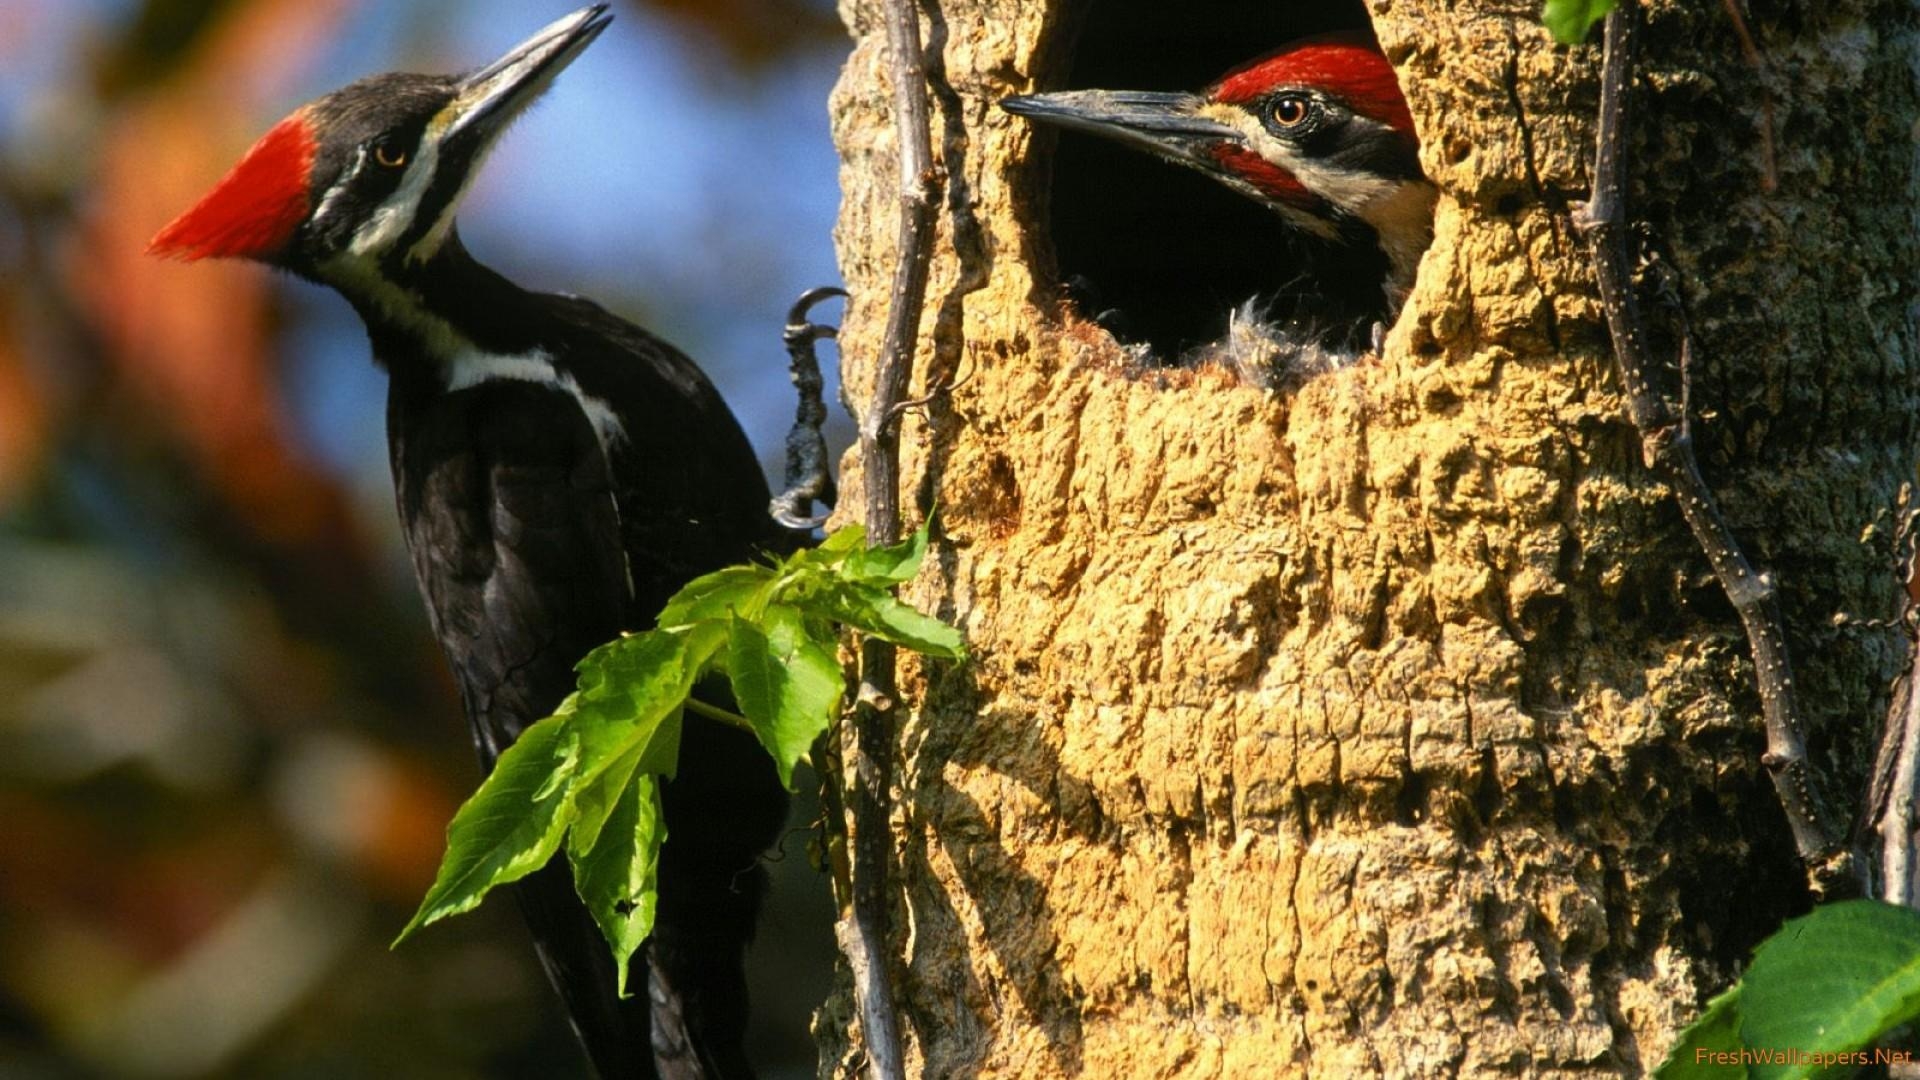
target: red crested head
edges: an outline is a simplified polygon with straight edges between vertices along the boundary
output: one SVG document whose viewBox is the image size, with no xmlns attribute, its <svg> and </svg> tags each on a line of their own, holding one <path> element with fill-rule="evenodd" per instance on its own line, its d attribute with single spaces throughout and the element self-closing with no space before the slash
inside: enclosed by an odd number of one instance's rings
<svg viewBox="0 0 1920 1080">
<path fill-rule="evenodd" d="M 1355 34 L 1334 34 L 1304 39 L 1227 73 L 1207 93 L 1208 99 L 1223 103 L 1248 105 L 1277 89 L 1292 86 L 1312 87 L 1336 96 L 1354 112 L 1390 126 L 1410 136 L 1414 133 L 1413 120 L 1390 63 L 1369 39 Z"/>
<path fill-rule="evenodd" d="M 285 249 L 311 210 L 310 173 L 319 146 L 307 109 L 302 108 L 269 130 L 207 195 L 158 233 L 149 244 L 147 253 L 190 261 L 214 257 L 269 257 Z"/>
<path fill-rule="evenodd" d="M 1203 93 L 1119 90 L 1078 90 L 1007 97 L 1000 105 L 1014 114 L 1115 140 L 1199 171 L 1274 210 L 1302 230 L 1332 244 L 1347 245 L 1364 240 L 1368 231 L 1390 266 L 1385 288 L 1395 304 L 1406 294 L 1419 259 L 1431 240 L 1436 191 L 1421 169 L 1418 133 L 1392 66 L 1370 37 L 1355 32 L 1301 39 L 1230 71 Z"/>
</svg>

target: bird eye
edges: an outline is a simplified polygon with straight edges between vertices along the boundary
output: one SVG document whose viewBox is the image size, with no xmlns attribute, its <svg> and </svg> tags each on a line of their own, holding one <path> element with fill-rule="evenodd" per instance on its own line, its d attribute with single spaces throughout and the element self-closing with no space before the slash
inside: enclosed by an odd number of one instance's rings
<svg viewBox="0 0 1920 1080">
<path fill-rule="evenodd" d="M 406 150 L 383 141 L 375 144 L 373 151 L 376 162 L 386 168 L 400 168 L 406 164 L 408 157 Z"/>
<path fill-rule="evenodd" d="M 1312 113 L 1311 103 L 1303 97 L 1296 95 L 1286 95 L 1277 99 L 1271 107 L 1271 115 L 1275 123 L 1284 128 L 1295 128 L 1307 122 Z"/>
</svg>

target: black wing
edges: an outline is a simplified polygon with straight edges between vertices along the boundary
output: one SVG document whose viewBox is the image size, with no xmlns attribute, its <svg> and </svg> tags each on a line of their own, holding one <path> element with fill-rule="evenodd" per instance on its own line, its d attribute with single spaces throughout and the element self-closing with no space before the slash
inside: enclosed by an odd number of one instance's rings
<svg viewBox="0 0 1920 1080">
<path fill-rule="evenodd" d="M 402 527 L 431 618 L 461 689 L 486 767 L 533 721 L 545 717 L 574 686 L 574 663 L 624 628 L 629 592 L 619 517 L 608 468 L 591 427 L 568 393 L 532 382 L 494 381 L 455 393 L 410 394 L 396 377 L 390 399 L 389 434 Z"/>
<path fill-rule="evenodd" d="M 527 725 L 550 714 L 575 685 L 574 664 L 620 631 L 629 601 L 618 515 L 606 464 L 591 426 L 566 392 L 534 383 L 495 381 L 450 395 L 394 378 L 389 407 L 390 443 L 402 526 L 431 619 L 461 690 L 483 766 L 487 768 Z M 647 995 L 620 1000 L 608 946 L 574 891 L 568 866 L 557 859 L 514 888 L 543 963 L 598 1071 L 609 1079 L 654 1076 Z"/>
<path fill-rule="evenodd" d="M 581 298 L 550 297 L 569 335 L 556 351 L 583 392 L 612 410 L 621 432 L 607 441 L 616 500 L 634 586 L 633 629 L 649 627 L 668 597 L 696 576 L 770 552 L 792 550 L 798 537 L 775 523 L 769 513 L 770 492 L 748 439 L 720 396 L 696 365 L 672 346 Z M 788 803 L 769 756 L 744 732 L 695 718 L 683 728 L 679 772 L 662 790 L 669 838 L 660 858 L 661 893 L 650 954 L 680 1008 L 709 1076 L 733 1079 L 752 1075 L 741 1048 L 748 1015 L 744 960 L 766 884 L 759 856 L 778 837 Z M 730 710 L 736 707 L 723 686 L 705 685 L 697 692 L 704 701 Z M 663 1073 L 670 1067 L 665 1048 L 656 1048 Z"/>
<path fill-rule="evenodd" d="M 770 493 L 753 448 L 727 405 L 695 363 L 671 345 L 583 298 L 548 296 L 564 336 L 554 354 L 565 359 L 567 373 L 588 397 L 608 407 L 620 430 L 606 441 L 625 543 L 635 587 L 633 616 L 638 628 L 648 626 L 668 598 L 691 579 L 724 566 L 746 562 L 762 552 L 792 550 L 796 536 L 776 525 L 769 514 Z"/>
</svg>

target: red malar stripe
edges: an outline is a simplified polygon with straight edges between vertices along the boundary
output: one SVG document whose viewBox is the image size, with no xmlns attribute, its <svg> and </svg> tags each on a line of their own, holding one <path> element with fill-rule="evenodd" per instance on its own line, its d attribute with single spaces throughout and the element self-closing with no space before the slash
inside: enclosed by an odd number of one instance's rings
<svg viewBox="0 0 1920 1080">
<path fill-rule="evenodd" d="M 1324 200 L 1306 186 L 1292 173 L 1268 161 L 1256 153 L 1246 148 L 1220 143 L 1211 149 L 1212 155 L 1225 172 L 1251 183 L 1269 197 L 1300 210 L 1316 213 L 1324 208 Z"/>
<path fill-rule="evenodd" d="M 207 195 L 155 236 L 147 250 L 151 254 L 191 260 L 213 257 L 263 256 L 282 250 L 310 211 L 309 174 L 318 145 L 304 109 L 288 117 L 266 133 Z"/>
<path fill-rule="evenodd" d="M 1220 80 L 1209 96 L 1221 101 L 1245 104 L 1281 86 L 1312 85 L 1329 91 L 1356 112 L 1412 135 L 1414 130 L 1410 112 L 1386 58 L 1369 43 L 1350 37 L 1321 38 L 1294 43 L 1271 55 L 1230 72 Z"/>
</svg>

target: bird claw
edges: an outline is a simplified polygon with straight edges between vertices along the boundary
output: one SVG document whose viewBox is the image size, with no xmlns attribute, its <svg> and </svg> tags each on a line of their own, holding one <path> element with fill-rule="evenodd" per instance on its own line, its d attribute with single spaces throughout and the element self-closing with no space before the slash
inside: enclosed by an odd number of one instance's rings
<svg viewBox="0 0 1920 1080">
<path fill-rule="evenodd" d="M 825 514 L 811 515 L 806 513 L 816 500 L 826 502 L 833 500 L 833 494 L 821 499 L 812 493 L 790 490 L 774 498 L 769 505 L 769 513 L 776 523 L 784 528 L 800 532 L 810 533 L 824 526 L 831 517 L 831 508 Z"/>
<path fill-rule="evenodd" d="M 785 489 L 769 503 L 769 514 L 783 528 L 808 533 L 825 525 L 837 500 L 837 488 L 829 468 L 829 451 L 824 434 L 827 412 L 824 400 L 824 384 L 815 347 L 820 340 L 838 339 L 838 327 L 811 322 L 810 310 L 829 298 L 849 296 L 845 290 L 826 285 L 808 290 L 799 297 L 789 311 L 782 335 L 798 399 L 795 420 L 786 439 Z M 811 512 L 816 502 L 828 509 L 817 517 Z"/>
<path fill-rule="evenodd" d="M 816 324 L 810 321 L 809 316 L 812 308 L 828 299 L 849 297 L 846 290 L 832 286 L 823 286 L 810 289 L 803 293 L 790 308 L 783 332 L 783 340 L 790 353 L 796 348 L 803 347 L 819 340 L 838 338 L 838 328 L 829 324 Z"/>
</svg>

